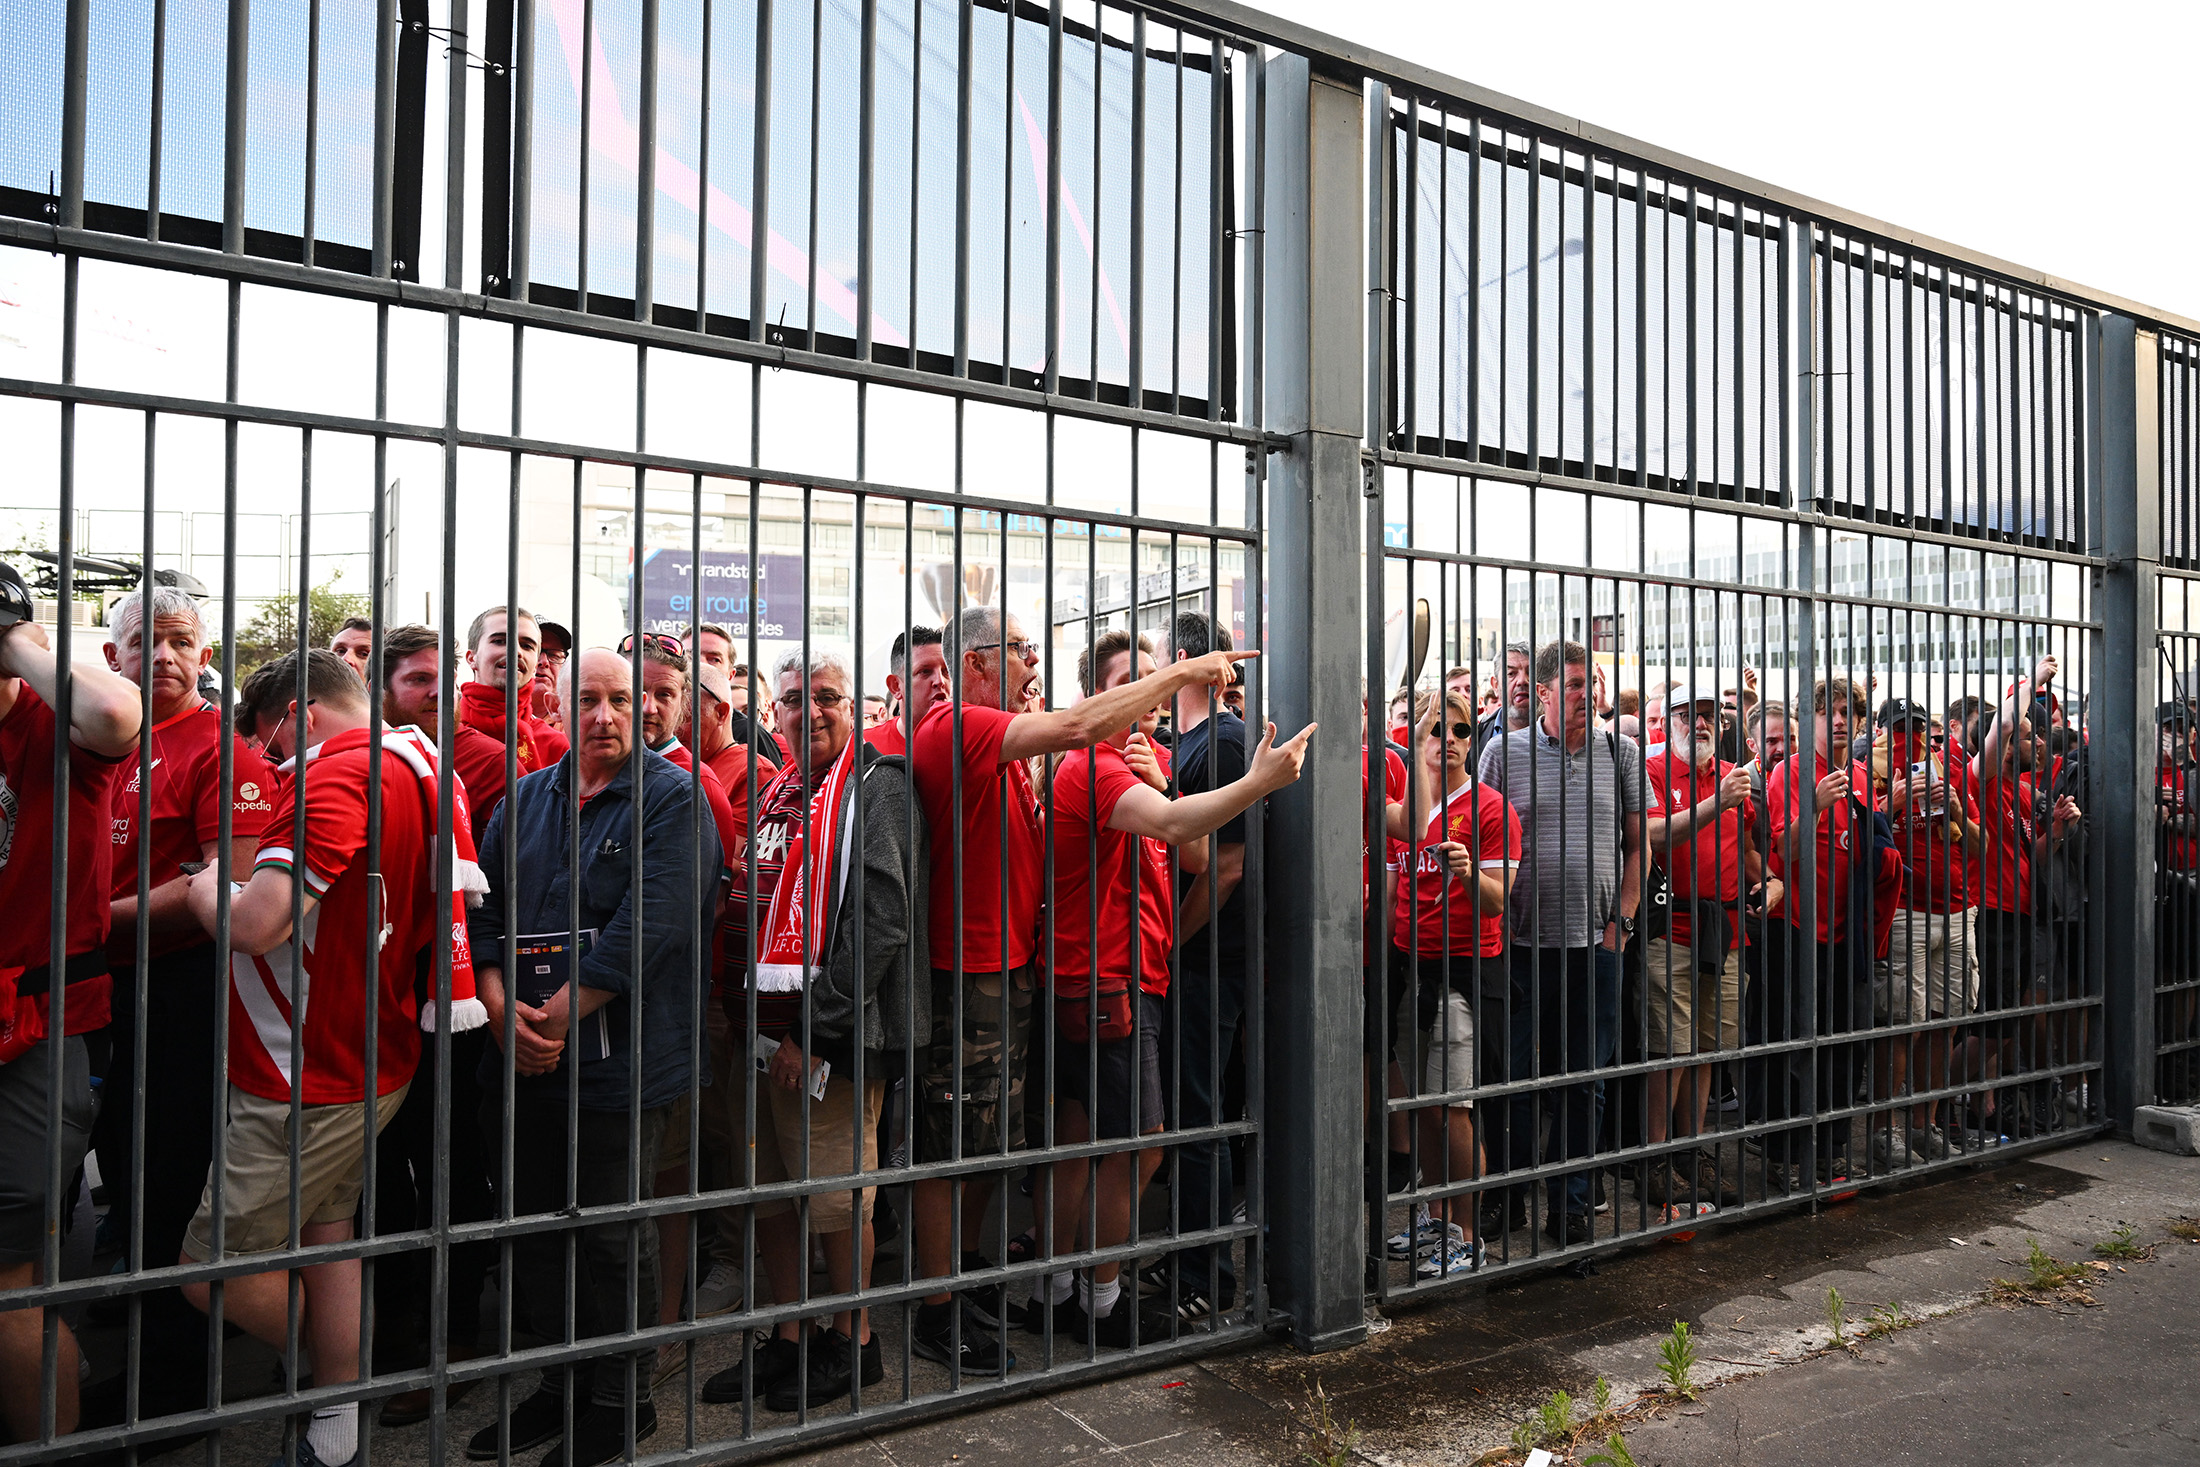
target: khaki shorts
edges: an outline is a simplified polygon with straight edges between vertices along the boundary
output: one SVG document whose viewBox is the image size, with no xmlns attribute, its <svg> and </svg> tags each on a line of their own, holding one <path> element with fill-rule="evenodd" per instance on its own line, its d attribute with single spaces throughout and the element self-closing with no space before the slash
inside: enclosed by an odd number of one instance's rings
<svg viewBox="0 0 2200 1467">
<path fill-rule="evenodd" d="M 878 1126 L 886 1086 L 884 1080 L 866 1080 L 860 1128 L 860 1156 L 857 1151 L 858 1132 L 854 1082 L 836 1073 L 829 1077 L 823 1099 L 814 1101 L 775 1084 L 760 1085 L 759 1102 L 768 1101 L 768 1118 L 776 1138 L 776 1153 L 793 1173 L 803 1172 L 805 1111 L 808 1129 L 807 1179 L 816 1180 L 878 1170 Z M 809 1194 L 808 1219 L 812 1233 L 836 1233 L 850 1229 L 858 1195 L 864 1221 L 872 1217 L 875 1188 L 822 1190 Z"/>
<path fill-rule="evenodd" d="M 703 1093 L 706 1115 L 716 1112 L 716 1123 L 705 1127 L 706 1164 L 709 1160 L 714 1134 L 723 1138 L 725 1174 L 721 1185 L 735 1189 L 789 1180 L 772 1117 L 770 1095 L 774 1087 L 768 1075 L 755 1067 L 752 1051 L 754 1040 L 731 1034 L 712 1051 L 712 1085 Z M 754 1214 L 761 1219 L 789 1211 L 792 1204 L 784 1199 L 754 1203 Z M 750 1127 L 748 1088 L 752 1074 L 755 1080 L 758 1126 Z M 731 1220 L 739 1215 L 731 1207 L 717 1214 L 728 1221 L 730 1236 L 737 1239 L 741 1229 Z"/>
<path fill-rule="evenodd" d="M 1420 1095 L 1425 1096 L 1471 1090 L 1475 1082 L 1475 1029 L 1472 1005 L 1457 990 L 1445 986 L 1432 1022 L 1424 1027 L 1416 1022 L 1411 993 L 1399 1000 L 1397 1019 L 1399 1039 L 1395 1057 L 1405 1074 L 1420 1073 Z M 1449 1101 L 1450 1109 L 1472 1110 L 1471 1098 Z"/>
<path fill-rule="evenodd" d="M 1980 981 L 1976 927 L 1977 907 L 1944 914 L 1897 908 L 1891 916 L 1889 958 L 1875 965 L 1875 1016 L 1880 1022 L 1901 1024 L 1933 1018 L 1957 1017 L 1977 1011 Z"/>
<path fill-rule="evenodd" d="M 228 1089 L 225 1157 L 222 1164 L 225 1255 L 232 1256 L 273 1252 L 288 1245 L 291 1159 L 288 1137 L 290 1102 L 255 1096 L 232 1085 Z M 355 1215 L 361 1194 L 368 1141 L 364 1103 L 302 1106 L 299 1130 L 298 1214 L 301 1226 L 345 1222 Z M 211 1176 L 183 1243 L 185 1257 L 205 1262 L 212 1254 L 214 1190 Z M 411 1082 L 377 1099 L 373 1129 L 377 1137 L 399 1110 Z"/>
<path fill-rule="evenodd" d="M 1697 970 L 1694 950 L 1665 938 L 1650 938 L 1644 945 L 1644 986 L 1647 1021 L 1646 1053 L 1660 1057 L 1739 1049 L 1742 1039 L 1743 965 L 1739 949 L 1730 949 L 1717 975 Z"/>
</svg>

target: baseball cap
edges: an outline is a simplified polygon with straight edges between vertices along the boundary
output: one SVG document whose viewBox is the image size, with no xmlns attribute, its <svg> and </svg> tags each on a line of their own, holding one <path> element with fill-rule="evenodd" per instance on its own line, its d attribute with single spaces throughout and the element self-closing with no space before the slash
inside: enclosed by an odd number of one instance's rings
<svg viewBox="0 0 2200 1467">
<path fill-rule="evenodd" d="M 1674 684 L 1666 694 L 1665 709 L 1668 717 L 1681 711 L 1707 705 L 1716 710 L 1721 708 L 1721 700 L 1716 691 Z"/>
<path fill-rule="evenodd" d="M 554 638 L 558 644 L 557 651 L 564 655 L 570 653 L 573 640 L 570 631 L 561 624 L 550 620 L 538 620 L 537 624 L 538 632 L 545 646 Z"/>
<path fill-rule="evenodd" d="M 1883 704 L 1878 713 L 1876 721 L 1881 728 L 1892 728 L 1906 723 L 1930 727 L 1931 716 L 1927 710 L 1910 700 L 1899 698 L 1890 698 Z"/>
<path fill-rule="evenodd" d="M 27 586 L 18 572 L 4 561 L 0 561 L 0 627 L 12 626 L 21 622 L 33 620 L 35 613 Z"/>
<path fill-rule="evenodd" d="M 2193 720 L 2190 708 L 2184 703 L 2173 700 L 2162 703 L 2158 707 L 2156 717 L 2158 724 L 2166 727 L 2177 724 L 2190 724 Z"/>
</svg>

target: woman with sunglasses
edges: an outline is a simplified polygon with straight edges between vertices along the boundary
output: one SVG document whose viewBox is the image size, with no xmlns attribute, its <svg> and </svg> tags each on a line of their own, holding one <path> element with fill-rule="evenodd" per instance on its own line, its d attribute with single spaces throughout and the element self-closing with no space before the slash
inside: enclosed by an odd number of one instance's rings
<svg viewBox="0 0 2200 1467">
<path fill-rule="evenodd" d="M 1399 841 L 1390 956 L 1389 1043 L 1416 1096 L 1431 1099 L 1417 1114 L 1421 1181 L 1440 1187 L 1477 1178 L 1482 1170 L 1473 1124 L 1475 1009 L 1480 994 L 1506 991 L 1504 915 L 1512 876 L 1521 852 L 1521 822 L 1501 793 L 1476 781 L 1470 763 L 1475 732 L 1473 707 L 1464 693 L 1449 692 L 1439 702 L 1427 696 L 1413 725 L 1412 789 L 1406 801 L 1387 806 L 1390 834 Z M 1484 1248 L 1475 1234 L 1476 1192 L 1458 1192 L 1416 1208 L 1413 1224 L 1387 1241 L 1389 1257 L 1416 1260 L 1416 1275 L 1434 1281 L 1478 1268 Z"/>
</svg>

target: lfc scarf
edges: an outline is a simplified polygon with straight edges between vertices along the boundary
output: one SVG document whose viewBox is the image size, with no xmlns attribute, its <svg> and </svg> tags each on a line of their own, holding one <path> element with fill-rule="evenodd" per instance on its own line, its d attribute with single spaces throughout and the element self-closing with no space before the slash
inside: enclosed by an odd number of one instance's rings
<svg viewBox="0 0 2200 1467">
<path fill-rule="evenodd" d="M 830 916 L 845 883 L 852 828 L 845 828 L 846 797 L 865 743 L 854 736 L 808 800 L 806 829 L 801 796 L 803 769 L 791 764 L 765 793 L 765 815 L 786 820 L 786 860 L 772 898 L 758 958 L 756 989 L 760 993 L 800 991 L 828 952 Z"/>
<path fill-rule="evenodd" d="M 488 892 L 488 882 L 479 865 L 462 785 L 454 779 L 452 820 L 453 880 L 450 921 L 453 943 L 451 974 L 451 1031 L 456 1034 L 487 1024 L 487 1010 L 476 994 L 473 965 L 466 941 L 465 908 L 479 905 Z M 424 805 L 427 829 L 434 830 L 437 824 L 438 750 L 426 734 L 414 726 L 384 731 L 381 748 L 403 761 L 416 777 L 415 786 Z M 420 1008 L 419 1023 L 424 1033 L 437 1031 L 436 1006 L 432 1002 Z M 435 862 L 427 864 L 428 900 L 434 899 Z M 281 772 L 295 778 L 296 758 L 280 766 Z M 309 763 L 320 751 L 318 746 L 305 752 Z M 386 941 L 391 927 L 385 923 L 380 939 Z"/>
<path fill-rule="evenodd" d="M 457 722 L 462 726 L 480 731 L 502 743 L 511 742 L 515 745 L 520 773 L 532 773 L 552 762 L 554 758 L 540 757 L 549 751 L 537 747 L 539 726 L 528 710 L 533 699 L 532 684 L 521 694 L 518 739 L 508 741 L 506 737 L 506 692 L 480 682 L 468 682 L 458 686 Z"/>
</svg>

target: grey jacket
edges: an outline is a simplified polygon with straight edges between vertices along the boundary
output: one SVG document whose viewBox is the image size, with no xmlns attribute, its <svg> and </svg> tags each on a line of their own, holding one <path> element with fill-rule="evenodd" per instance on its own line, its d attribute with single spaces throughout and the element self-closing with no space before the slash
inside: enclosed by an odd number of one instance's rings
<svg viewBox="0 0 2200 1467">
<path fill-rule="evenodd" d="M 867 1052 L 866 1079 L 897 1073 L 911 1038 L 921 1047 L 930 1035 L 930 990 L 926 925 L 929 865 L 925 822 L 904 756 L 882 754 L 866 741 L 860 755 L 862 776 L 848 786 L 846 819 L 854 837 L 846 845 L 848 870 L 842 871 L 843 854 L 836 851 L 825 889 L 835 904 L 829 923 L 829 949 L 819 975 L 809 985 L 794 1037 L 852 1079 L 857 1043 Z"/>
</svg>

